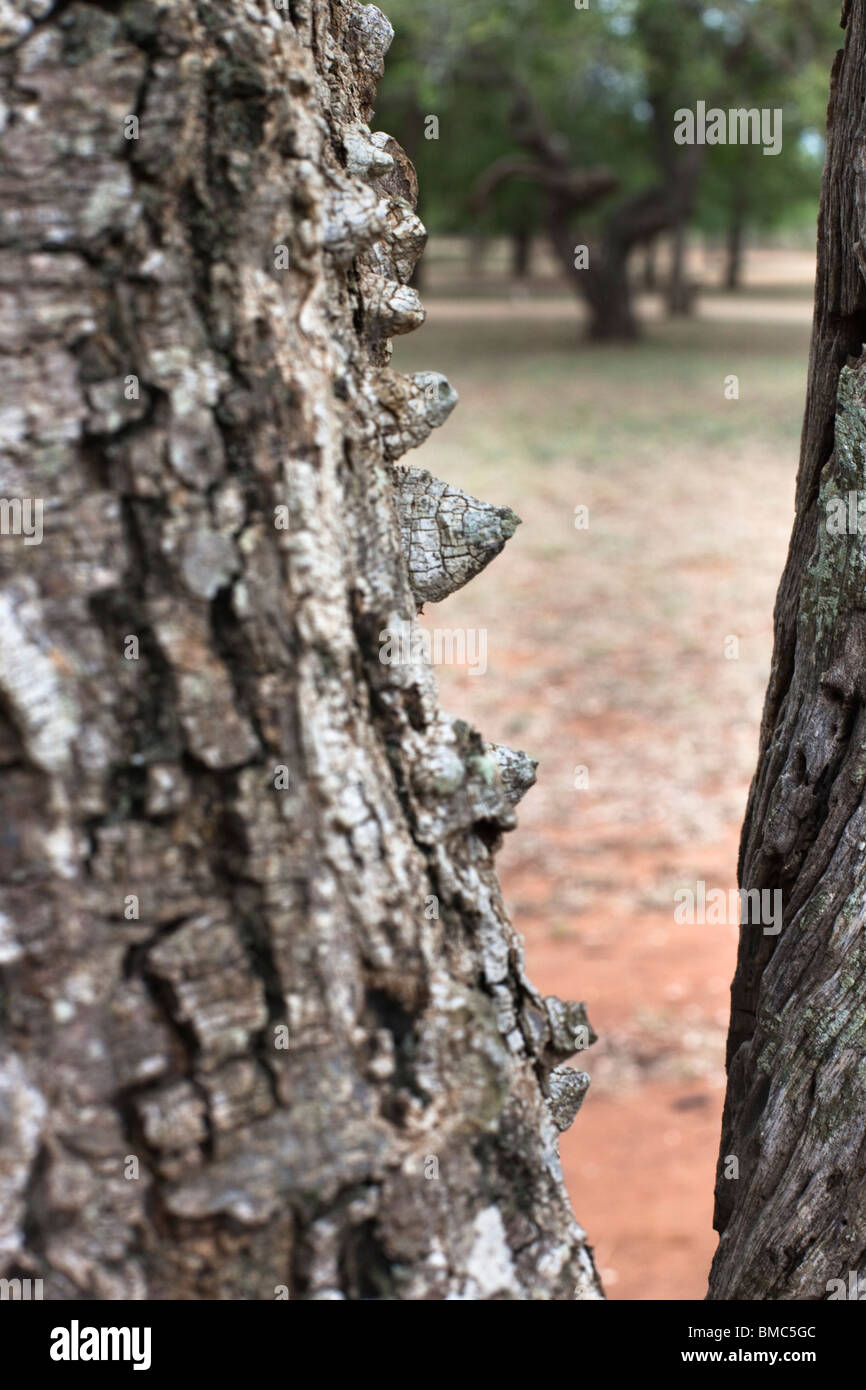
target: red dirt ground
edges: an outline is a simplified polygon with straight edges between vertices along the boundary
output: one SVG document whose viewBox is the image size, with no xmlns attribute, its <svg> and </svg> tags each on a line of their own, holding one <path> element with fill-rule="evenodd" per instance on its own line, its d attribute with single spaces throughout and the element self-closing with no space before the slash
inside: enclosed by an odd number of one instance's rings
<svg viewBox="0 0 866 1390">
<path fill-rule="evenodd" d="M 561 1144 L 564 1168 L 577 1219 L 588 1229 L 609 1298 L 702 1299 L 716 1238 L 710 1223 L 724 1081 L 724 1049 L 737 927 L 681 926 L 673 921 L 673 893 L 679 885 L 735 886 L 739 830 L 754 762 L 771 646 L 773 601 L 788 544 L 811 307 L 802 289 L 790 299 L 728 301 L 690 324 L 655 326 L 647 346 L 589 353 L 578 346 L 577 319 L 566 304 L 518 304 L 427 298 L 429 323 L 395 358 L 401 370 L 443 369 L 461 392 L 462 404 L 445 427 L 408 460 L 486 499 L 514 506 L 524 521 L 504 555 L 470 585 L 424 614 L 427 626 L 483 628 L 489 636 L 487 673 L 444 667 L 437 672 L 445 709 L 471 720 L 488 738 L 527 750 L 540 760 L 538 782 L 518 808 L 520 825 L 498 856 L 506 903 L 526 942 L 529 974 L 543 992 L 584 1000 L 600 1041 L 578 1061 L 593 1077 L 586 1103 Z M 726 400 L 721 385 L 731 371 L 740 375 L 740 400 Z M 574 506 L 590 505 L 590 530 L 574 531 Z M 573 785 L 577 765 L 589 768 L 589 789 Z M 726 659 L 731 634 L 739 643 L 736 659 Z"/>
</svg>

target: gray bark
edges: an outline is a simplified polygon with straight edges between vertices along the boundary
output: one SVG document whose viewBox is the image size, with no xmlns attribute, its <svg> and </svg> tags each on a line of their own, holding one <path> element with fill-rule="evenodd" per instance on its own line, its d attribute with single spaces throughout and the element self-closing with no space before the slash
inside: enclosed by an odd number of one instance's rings
<svg viewBox="0 0 866 1390">
<path fill-rule="evenodd" d="M 866 93 L 866 6 L 861 0 L 845 8 L 847 43 L 834 68 L 828 122 L 829 141 L 819 221 L 819 261 L 809 379 L 793 537 L 777 601 L 775 651 L 762 728 L 759 762 L 750 795 L 740 854 L 740 884 L 780 895 L 784 918 L 780 935 L 767 934 L 760 924 L 742 928 L 728 1044 L 728 1085 L 716 1190 L 716 1227 L 721 1236 L 709 1283 L 712 1299 L 819 1299 L 849 1295 L 850 1279 L 866 1273 L 866 1066 L 866 972 L 863 880 L 866 873 L 866 565 L 855 503 L 866 496 L 866 258 L 863 254 L 866 152 L 862 115 Z M 849 495 L 854 494 L 855 527 L 848 531 Z"/>
<path fill-rule="evenodd" d="M 384 631 L 414 623 L 418 574 L 450 573 L 453 588 L 501 548 L 513 514 L 448 493 L 444 527 L 409 525 L 417 557 L 401 551 L 399 456 L 445 418 L 454 396 L 436 373 L 405 380 L 389 368 L 390 339 L 423 321 L 419 297 L 406 286 L 423 245 L 413 168 L 393 140 L 368 130 L 391 27 L 377 9 L 350 1 L 134 0 L 116 6 L 0 2 L 0 486 L 5 500 L 44 499 L 44 540 L 0 536 L 0 757 L 2 773 L 0 1274 L 43 1279 L 47 1299 L 564 1299 L 601 1297 L 591 1257 L 564 1193 L 556 1140 L 580 1103 L 588 1078 L 561 1065 L 592 1038 L 581 1006 L 542 999 L 528 981 L 494 873 L 494 853 L 535 765 L 441 713 L 426 662 L 380 660 Z"/>
</svg>

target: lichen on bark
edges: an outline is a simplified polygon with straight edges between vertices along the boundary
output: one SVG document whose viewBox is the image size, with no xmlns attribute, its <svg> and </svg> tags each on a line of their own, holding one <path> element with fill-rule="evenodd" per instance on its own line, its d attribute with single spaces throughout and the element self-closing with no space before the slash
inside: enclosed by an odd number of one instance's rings
<svg viewBox="0 0 866 1390">
<path fill-rule="evenodd" d="M 391 334 L 418 326 L 424 311 L 406 282 L 423 245 L 412 166 L 390 136 L 370 130 L 375 89 L 392 30 L 377 8 L 350 0 L 295 0 L 289 9 L 245 0 L 131 0 L 111 8 L 78 0 L 53 8 L 0 8 L 0 362 L 0 491 L 45 502 L 43 543 L 0 539 L 0 801 L 9 832 L 0 843 L 4 1149 L 0 1172 L 0 1273 L 43 1278 L 46 1298 L 255 1299 L 566 1299 L 601 1296 L 590 1253 L 565 1197 L 556 1136 L 583 1092 L 560 1068 L 590 1037 L 572 1007 L 541 999 L 525 977 L 521 944 L 504 911 L 492 857 L 533 768 L 440 712 L 429 667 L 380 661 L 380 630 L 416 619 L 392 461 L 444 419 L 454 394 L 438 375 L 401 381 L 389 366 Z"/>
<path fill-rule="evenodd" d="M 782 908 L 780 933 L 741 927 L 728 1042 L 728 1083 L 716 1183 L 715 1225 L 721 1236 L 710 1276 L 710 1299 L 819 1300 L 866 1273 L 866 1159 L 862 1123 L 866 1100 L 866 1009 L 863 882 L 866 869 L 866 610 L 861 516 L 866 450 L 864 339 L 866 296 L 863 105 L 866 98 L 866 13 L 862 4 L 844 5 L 843 19 L 848 31 L 832 77 L 819 230 L 815 311 L 793 537 L 776 605 L 773 662 L 763 719 L 758 765 L 750 793 L 740 850 L 740 886 L 778 895 Z"/>
</svg>

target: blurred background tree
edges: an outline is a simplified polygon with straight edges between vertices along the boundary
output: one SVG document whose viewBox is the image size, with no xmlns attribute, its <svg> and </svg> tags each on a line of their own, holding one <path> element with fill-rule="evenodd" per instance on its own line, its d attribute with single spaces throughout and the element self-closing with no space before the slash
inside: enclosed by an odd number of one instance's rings
<svg viewBox="0 0 866 1390">
<path fill-rule="evenodd" d="M 397 33 L 379 99 L 379 113 L 419 167 L 423 203 L 421 212 L 432 234 L 466 234 L 478 250 L 491 235 L 509 237 L 513 275 L 527 276 L 532 241 L 543 233 L 577 293 L 587 301 L 591 337 L 625 339 L 638 335 L 629 269 L 636 250 L 644 249 L 644 279 L 654 288 L 655 242 L 664 236 L 669 243 L 666 301 L 670 313 L 688 312 L 694 292 L 685 273 L 684 247 L 690 226 L 726 242 L 725 286 L 738 285 L 745 238 L 754 231 L 813 222 L 822 162 L 827 67 L 838 40 L 838 18 L 821 0 L 723 0 L 710 6 L 697 0 L 601 0 L 584 11 L 563 0 L 518 0 L 508 5 L 463 0 L 397 1 L 389 8 Z M 782 109 L 785 160 L 765 156 L 758 146 L 676 146 L 673 113 L 700 100 L 710 106 Z"/>
</svg>

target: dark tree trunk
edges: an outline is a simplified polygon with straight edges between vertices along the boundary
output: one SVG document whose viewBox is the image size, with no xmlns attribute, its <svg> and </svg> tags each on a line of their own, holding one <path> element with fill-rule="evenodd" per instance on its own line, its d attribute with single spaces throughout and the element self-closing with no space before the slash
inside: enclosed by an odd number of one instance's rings
<svg viewBox="0 0 866 1390">
<path fill-rule="evenodd" d="M 781 895 L 782 931 L 774 936 L 757 925 L 742 928 L 728 1044 L 728 1084 L 716 1189 L 716 1227 L 721 1236 L 710 1279 L 711 1299 L 824 1299 L 866 1271 L 866 937 L 863 902 L 866 793 L 866 612 L 862 537 L 846 527 L 851 505 L 866 495 L 866 356 L 866 287 L 863 258 L 866 150 L 862 120 L 866 87 L 866 6 L 859 0 L 846 9 L 848 29 L 845 51 L 834 67 L 819 232 L 819 259 L 811 357 L 793 536 L 777 602 L 774 658 L 763 720 L 759 761 L 749 800 L 740 854 L 740 885 Z"/>
<path fill-rule="evenodd" d="M 95 5 L 1 7 L 0 90 L 6 122 L 0 154 L 0 447 L 6 508 L 0 547 L 0 958 L 2 962 L 0 1275 L 42 1278 L 48 1299 L 568 1299 L 601 1296 L 589 1252 L 564 1195 L 556 1140 L 579 1106 L 588 1078 L 560 1064 L 592 1039 L 581 1007 L 539 997 L 524 976 L 521 945 L 502 906 L 493 855 L 534 766 L 439 711 L 431 671 L 412 646 L 385 654 L 388 633 L 412 636 L 418 601 L 450 592 L 496 553 L 517 523 L 507 508 L 471 507 L 460 493 L 392 462 L 443 420 L 455 396 L 433 372 L 406 379 L 389 368 L 390 337 L 419 325 L 424 311 L 406 282 L 423 245 L 411 166 L 395 142 L 366 128 L 391 27 L 374 6 L 311 0 L 281 10 L 236 0 Z M 44 500 L 43 543 L 7 524 L 21 499 Z"/>
<path fill-rule="evenodd" d="M 674 178 L 668 184 L 655 187 L 638 194 L 616 207 L 608 216 L 599 242 L 590 248 L 588 270 L 571 270 L 576 288 L 586 301 L 590 315 L 588 335 L 594 341 L 630 341 L 640 337 L 640 326 L 634 310 L 632 286 L 628 270 L 629 258 L 633 250 L 672 226 L 684 227 L 694 199 L 701 165 L 701 150 L 691 147 L 686 152 Z M 566 264 L 574 238 L 562 214 L 552 217 L 552 240 L 562 263 Z"/>
<path fill-rule="evenodd" d="M 741 200 L 735 199 L 730 207 L 725 243 L 725 262 L 723 274 L 723 288 L 731 292 L 739 290 L 742 285 L 745 236 L 745 209 Z"/>
<path fill-rule="evenodd" d="M 519 229 L 512 232 L 511 239 L 511 268 L 513 278 L 520 280 L 527 280 L 530 276 L 533 239 L 531 231 L 525 229 Z"/>
<path fill-rule="evenodd" d="M 586 305 L 589 313 L 587 336 L 594 342 L 634 341 L 641 335 L 634 311 L 633 295 L 628 273 L 628 245 L 609 235 L 603 244 L 588 246 L 588 265 L 575 266 L 575 238 L 570 225 L 569 206 L 554 204 L 547 224 L 551 247 L 563 270 Z"/>
<path fill-rule="evenodd" d="M 608 247 L 595 265 L 583 273 L 586 277 L 581 285 L 590 313 L 588 336 L 594 342 L 627 342 L 636 340 L 640 335 L 640 328 L 634 309 L 633 295 L 627 269 L 627 255 L 618 248 Z"/>
<path fill-rule="evenodd" d="M 687 274 L 687 241 L 685 224 L 681 222 L 674 227 L 671 239 L 671 259 L 670 272 L 666 294 L 666 307 L 668 315 L 672 317 L 688 316 L 693 311 L 694 293 Z"/>
<path fill-rule="evenodd" d="M 564 272 L 589 309 L 588 337 L 597 341 L 632 340 L 640 335 L 632 304 L 632 288 L 627 271 L 630 253 L 671 227 L 685 226 L 693 208 L 704 152 L 701 146 L 669 151 L 670 129 L 658 102 L 655 121 L 663 132 L 664 158 L 660 157 L 661 181 L 624 200 L 609 213 L 595 245 L 590 248 L 588 264 L 577 264 L 577 249 L 587 244 L 574 227 L 575 215 L 614 190 L 617 180 L 604 168 L 585 170 L 572 168 L 565 140 L 550 128 L 532 96 L 518 84 L 513 115 L 514 139 L 528 151 L 529 159 L 506 157 L 494 162 L 477 181 L 471 201 L 476 213 L 486 205 L 494 189 L 510 178 L 523 178 L 541 186 L 547 194 L 547 229 L 551 247 Z"/>
</svg>

